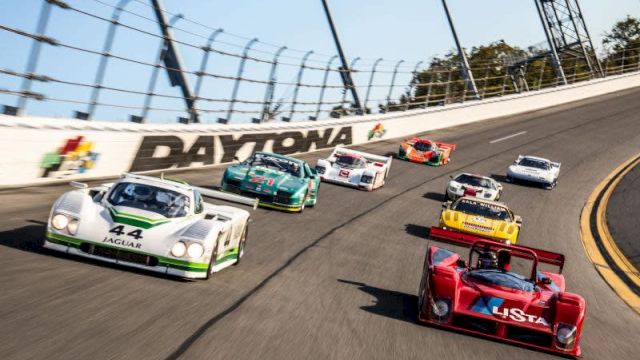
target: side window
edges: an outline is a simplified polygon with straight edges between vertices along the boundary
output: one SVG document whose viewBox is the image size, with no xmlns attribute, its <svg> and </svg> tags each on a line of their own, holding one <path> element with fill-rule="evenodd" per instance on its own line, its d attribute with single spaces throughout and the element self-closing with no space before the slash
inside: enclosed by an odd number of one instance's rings
<svg viewBox="0 0 640 360">
<path fill-rule="evenodd" d="M 204 209 L 203 202 L 201 194 L 197 191 L 194 191 L 194 199 L 195 205 L 194 210 L 195 208 L 195 214 L 199 214 L 203 212 Z"/>
</svg>

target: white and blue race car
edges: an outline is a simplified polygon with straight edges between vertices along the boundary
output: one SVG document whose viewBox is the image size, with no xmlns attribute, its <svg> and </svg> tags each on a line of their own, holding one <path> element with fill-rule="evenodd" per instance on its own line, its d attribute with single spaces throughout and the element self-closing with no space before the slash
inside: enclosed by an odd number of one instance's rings
<svg viewBox="0 0 640 360">
<path fill-rule="evenodd" d="M 561 163 L 559 162 L 554 162 L 544 158 L 532 156 L 527 156 L 519 155 L 516 161 L 508 167 L 506 181 L 509 182 L 514 182 L 519 181 L 542 185 L 549 189 L 553 189 L 556 185 L 558 180 Z"/>
<path fill-rule="evenodd" d="M 469 196 L 496 201 L 500 200 L 503 190 L 503 186 L 495 180 L 489 177 L 467 173 L 460 173 L 453 177 L 450 180 L 445 191 L 445 200 L 454 200 L 464 196 Z"/>
<path fill-rule="evenodd" d="M 203 196 L 213 197 L 257 207 L 257 200 L 207 189 L 195 187 L 179 181 L 138 175 L 126 174 L 114 183 L 90 188 L 85 184 L 76 182 L 70 184 L 76 189 L 66 192 L 55 201 L 50 213 L 44 248 L 102 261 L 191 279 L 208 278 L 213 273 L 240 262 L 243 255 L 248 233 L 249 211 L 223 205 L 213 205 L 203 201 Z"/>
<path fill-rule="evenodd" d="M 336 147 L 328 158 L 317 160 L 316 170 L 320 177 L 321 181 L 344 185 L 364 190 L 370 191 L 383 186 L 388 175 L 392 159 L 391 157 L 380 156 L 341 147 Z"/>
</svg>

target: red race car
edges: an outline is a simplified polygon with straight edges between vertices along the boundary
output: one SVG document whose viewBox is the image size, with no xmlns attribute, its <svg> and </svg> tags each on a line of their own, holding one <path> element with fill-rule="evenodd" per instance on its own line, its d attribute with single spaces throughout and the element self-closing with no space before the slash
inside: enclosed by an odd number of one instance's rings
<svg viewBox="0 0 640 360">
<path fill-rule="evenodd" d="M 398 154 L 398 158 L 403 160 L 435 166 L 446 165 L 450 160 L 451 152 L 456 149 L 456 144 L 451 144 L 439 142 L 435 142 L 427 139 L 417 138 L 412 138 L 410 139 L 406 139 L 400 146 Z"/>
<path fill-rule="evenodd" d="M 458 253 L 432 245 L 426 255 L 419 291 L 419 321 L 426 323 L 568 356 L 580 356 L 581 350 L 579 345 L 585 314 L 586 305 L 583 297 L 565 291 L 565 280 L 561 273 L 564 263 L 564 255 L 518 245 L 509 245 L 484 239 L 472 240 L 447 230 L 432 227 L 430 237 L 472 248 L 466 261 Z M 556 272 L 542 271 L 540 267 L 560 269 Z M 514 267 L 529 270 L 515 272 Z"/>
</svg>

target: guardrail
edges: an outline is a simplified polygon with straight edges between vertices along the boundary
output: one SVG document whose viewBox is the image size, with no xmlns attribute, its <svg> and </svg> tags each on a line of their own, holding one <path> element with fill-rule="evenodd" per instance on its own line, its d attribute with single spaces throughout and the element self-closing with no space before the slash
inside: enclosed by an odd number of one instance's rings
<svg viewBox="0 0 640 360">
<path fill-rule="evenodd" d="M 214 125 L 195 124 L 188 126 L 177 124 L 146 124 L 90 122 L 68 119 L 0 116 L 0 148 L 5 155 L 0 161 L 0 187 L 11 187 L 74 180 L 117 176 L 123 172 L 148 172 L 164 170 L 204 167 L 232 162 L 235 156 L 243 160 L 255 150 L 273 151 L 284 154 L 303 153 L 341 145 L 354 145 L 411 135 L 416 133 L 540 109 L 634 87 L 640 86 L 640 73 L 630 73 L 544 90 L 426 109 L 392 113 L 349 117 L 318 122 L 310 121 L 283 123 Z"/>
</svg>

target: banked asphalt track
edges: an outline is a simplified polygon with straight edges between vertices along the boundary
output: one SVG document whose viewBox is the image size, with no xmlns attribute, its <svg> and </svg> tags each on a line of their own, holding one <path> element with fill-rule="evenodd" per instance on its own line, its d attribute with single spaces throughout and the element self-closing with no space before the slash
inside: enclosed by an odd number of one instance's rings
<svg viewBox="0 0 640 360">
<path fill-rule="evenodd" d="M 428 240 L 424 237 L 429 226 L 436 224 L 448 176 L 462 170 L 501 177 L 518 154 L 535 154 L 563 162 L 559 184 L 554 191 L 506 184 L 503 199 L 525 219 L 520 243 L 567 254 L 565 273 L 568 290 L 585 296 L 588 308 L 582 343 L 584 359 L 638 359 L 640 320 L 608 287 L 585 256 L 579 237 L 579 214 L 589 194 L 610 171 L 640 150 L 640 89 L 634 89 L 542 111 L 429 132 L 429 137 L 459 145 L 449 165 L 437 169 L 394 160 L 386 187 L 369 193 L 323 183 L 317 207 L 299 215 L 261 209 L 254 211 L 247 250 L 242 264 L 215 275 L 210 281 L 186 282 L 38 250 L 51 202 L 69 186 L 61 185 L 1 191 L 0 199 L 0 358 L 5 359 L 400 359 L 543 359 L 553 355 L 416 324 L 416 293 Z M 172 174 L 198 185 L 219 184 L 221 168 Z M 381 154 L 397 150 L 398 138 L 357 148 Z M 301 156 L 312 163 L 328 151 Z M 526 133 L 493 143 L 489 141 L 525 131 Z"/>
</svg>

